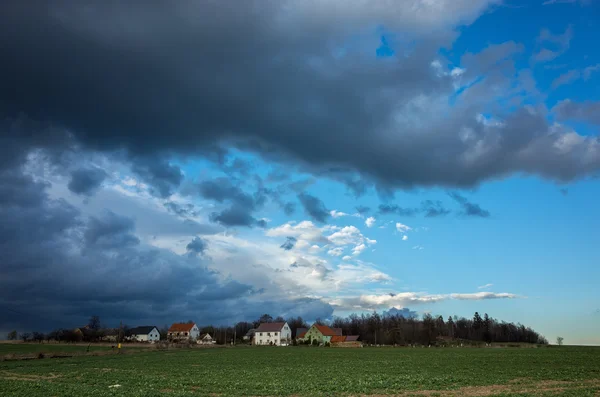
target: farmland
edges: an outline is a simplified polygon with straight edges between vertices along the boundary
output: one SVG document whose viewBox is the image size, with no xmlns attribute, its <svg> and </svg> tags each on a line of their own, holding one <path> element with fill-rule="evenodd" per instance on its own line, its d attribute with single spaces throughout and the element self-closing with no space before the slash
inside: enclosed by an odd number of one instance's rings
<svg viewBox="0 0 600 397">
<path fill-rule="evenodd" d="M 346 349 L 301 347 L 269 348 L 240 347 L 217 349 L 177 349 L 165 351 L 149 350 L 127 355 L 83 356 L 71 358 L 0 362 L 0 395 L 5 396 L 214 396 L 343 395 L 494 396 L 552 395 L 569 396 L 597 396 L 600 391 L 600 348 L 584 347 L 540 348 L 523 349 L 515 348 L 378 348 Z"/>
</svg>

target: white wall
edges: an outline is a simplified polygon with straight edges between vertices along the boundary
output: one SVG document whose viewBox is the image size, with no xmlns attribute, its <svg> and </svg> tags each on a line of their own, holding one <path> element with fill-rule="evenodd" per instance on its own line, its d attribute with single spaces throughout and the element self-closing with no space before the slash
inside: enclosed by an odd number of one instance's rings
<svg viewBox="0 0 600 397">
<path fill-rule="evenodd" d="M 159 341 L 160 339 L 160 334 L 159 330 L 155 327 L 148 335 L 148 341 Z"/>
<path fill-rule="evenodd" d="M 152 342 L 161 340 L 160 339 L 160 334 L 159 330 L 155 327 L 149 334 L 140 334 L 132 336 L 138 341 L 143 342 L 149 341 Z"/>
<path fill-rule="evenodd" d="M 287 343 L 288 339 L 291 341 L 291 329 L 286 322 L 280 331 L 272 332 L 256 332 L 254 338 L 254 343 L 257 345 L 279 345 Z"/>
<path fill-rule="evenodd" d="M 194 339 L 198 339 L 200 332 L 199 333 L 199 328 L 194 323 L 194 325 L 190 332 L 190 338 Z"/>
</svg>

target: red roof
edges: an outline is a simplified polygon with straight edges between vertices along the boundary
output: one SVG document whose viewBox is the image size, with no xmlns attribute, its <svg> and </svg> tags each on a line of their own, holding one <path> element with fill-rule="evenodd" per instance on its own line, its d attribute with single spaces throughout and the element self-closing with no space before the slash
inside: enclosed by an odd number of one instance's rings
<svg viewBox="0 0 600 397">
<path fill-rule="evenodd" d="M 175 323 L 169 328 L 168 332 L 187 332 L 191 331 L 191 330 L 195 324 L 193 323 Z"/>
<path fill-rule="evenodd" d="M 275 323 L 261 323 L 255 332 L 280 332 L 283 327 L 284 327 L 285 323 L 286 322 L 279 322 Z"/>
<path fill-rule="evenodd" d="M 314 324 L 315 327 L 320 331 L 323 336 L 336 336 L 336 335 L 335 331 L 330 328 L 330 327 L 323 325 Z"/>
<path fill-rule="evenodd" d="M 302 332 L 301 334 L 296 337 L 301 339 L 305 337 L 303 336 L 305 336 L 307 332 Z"/>
<path fill-rule="evenodd" d="M 354 341 L 358 341 L 359 337 L 358 335 L 348 335 L 350 336 L 346 336 L 346 340 L 344 341 L 349 342 Z"/>
<path fill-rule="evenodd" d="M 346 340 L 346 336 L 342 336 L 336 335 L 331 338 L 331 343 L 342 342 L 344 342 Z"/>
</svg>

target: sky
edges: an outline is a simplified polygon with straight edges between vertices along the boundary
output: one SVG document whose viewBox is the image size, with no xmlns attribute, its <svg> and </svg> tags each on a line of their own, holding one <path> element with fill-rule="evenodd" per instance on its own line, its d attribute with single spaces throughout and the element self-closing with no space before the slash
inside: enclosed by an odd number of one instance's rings
<svg viewBox="0 0 600 397">
<path fill-rule="evenodd" d="M 475 311 L 530 326 L 551 340 L 563 335 L 566 344 L 600 344 L 599 232 L 600 110 L 600 3 L 592 0 L 433 0 L 381 1 L 372 0 L 190 1 L 151 3 L 53 0 L 32 8 L 15 1 L 0 4 L 0 84 L 0 332 L 42 330 L 83 325 L 94 314 L 107 325 L 167 324 L 191 319 L 200 324 L 231 324 L 265 314 L 302 317 L 307 321 L 396 308 L 437 315 L 471 317 Z"/>
</svg>

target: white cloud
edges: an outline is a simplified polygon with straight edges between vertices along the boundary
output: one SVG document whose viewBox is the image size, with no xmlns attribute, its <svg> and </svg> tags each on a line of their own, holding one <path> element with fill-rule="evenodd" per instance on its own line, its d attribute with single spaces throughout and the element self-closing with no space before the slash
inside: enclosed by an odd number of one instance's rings
<svg viewBox="0 0 600 397">
<path fill-rule="evenodd" d="M 480 289 L 485 289 L 489 288 L 493 286 L 493 284 L 489 283 L 478 287 L 476 288 Z"/>
<path fill-rule="evenodd" d="M 408 240 L 408 236 L 406 235 L 405 234 L 402 238 L 403 242 L 404 241 Z"/>
<path fill-rule="evenodd" d="M 335 232 L 328 237 L 329 241 L 336 245 L 341 245 L 358 244 L 363 242 L 364 238 L 362 234 L 359 229 L 354 226 L 346 226 Z"/>
<path fill-rule="evenodd" d="M 365 294 L 358 296 L 347 296 L 334 299 L 329 303 L 341 310 L 363 310 L 367 311 L 374 310 L 388 309 L 392 307 L 400 308 L 420 304 L 434 303 L 446 300 L 475 300 L 498 299 L 513 299 L 522 297 L 515 294 L 507 293 L 495 293 L 489 292 L 467 293 L 437 294 L 430 294 L 414 292 L 403 292 L 401 293 L 371 294 Z"/>
<path fill-rule="evenodd" d="M 342 247 L 337 247 L 329 250 L 328 253 L 329 255 L 338 257 L 343 255 L 344 248 Z"/>
<path fill-rule="evenodd" d="M 338 218 L 346 216 L 350 215 L 349 214 L 335 210 L 331 210 L 330 213 L 333 218 Z"/>
<path fill-rule="evenodd" d="M 366 245 L 364 244 L 359 244 L 353 248 L 353 252 L 352 252 L 354 256 L 356 256 L 363 252 L 366 249 Z"/>
<path fill-rule="evenodd" d="M 420 245 L 415 245 L 417 246 L 413 246 L 412 249 L 417 250 L 423 250 L 424 248 L 424 247 Z"/>
<path fill-rule="evenodd" d="M 343 257 L 342 260 L 347 261 L 351 260 L 352 258 L 353 257 L 347 255 Z"/>
<path fill-rule="evenodd" d="M 374 217 L 370 217 L 366 219 L 365 224 L 368 228 L 369 228 L 373 227 L 376 222 L 376 219 Z"/>
<path fill-rule="evenodd" d="M 274 228 L 269 229 L 266 231 L 266 235 L 272 237 L 295 237 L 299 242 L 303 240 L 315 243 L 320 243 L 327 244 L 331 242 L 323 235 L 323 231 L 310 221 L 303 221 L 297 224 L 290 222 Z"/>
<path fill-rule="evenodd" d="M 412 230 L 412 228 L 408 226 L 398 222 L 396 224 L 396 228 L 399 232 L 403 232 L 404 233 L 408 231 Z"/>
</svg>

